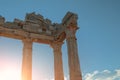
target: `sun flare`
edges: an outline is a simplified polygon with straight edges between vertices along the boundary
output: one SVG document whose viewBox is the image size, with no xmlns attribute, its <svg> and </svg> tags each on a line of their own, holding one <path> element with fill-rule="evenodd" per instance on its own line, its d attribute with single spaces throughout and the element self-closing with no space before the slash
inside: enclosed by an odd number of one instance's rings
<svg viewBox="0 0 120 80">
<path fill-rule="evenodd" d="M 19 70 L 17 70 L 14 68 L 10 69 L 12 68 L 8 68 L 6 69 L 2 69 L 4 70 L 0 71 L 0 80 L 22 80 L 20 79 L 20 75 L 18 71 Z"/>
</svg>

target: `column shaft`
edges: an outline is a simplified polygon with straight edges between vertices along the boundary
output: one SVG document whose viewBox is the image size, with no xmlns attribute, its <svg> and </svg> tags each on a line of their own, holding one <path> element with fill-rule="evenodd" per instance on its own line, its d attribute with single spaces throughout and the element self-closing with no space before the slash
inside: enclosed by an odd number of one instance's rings
<svg viewBox="0 0 120 80">
<path fill-rule="evenodd" d="M 22 80 L 32 80 L 32 41 L 30 40 L 23 40 L 23 53 L 22 66 Z"/>
<path fill-rule="evenodd" d="M 64 76 L 63 67 L 62 58 L 62 54 L 61 49 L 62 43 L 52 43 L 51 45 L 53 49 L 54 53 L 54 72 L 55 80 L 64 80 Z"/>
<path fill-rule="evenodd" d="M 80 68 L 79 60 L 77 48 L 76 40 L 74 39 L 70 39 L 72 40 L 67 40 L 68 52 L 68 57 L 69 61 L 68 59 L 69 63 L 69 67 L 70 75 L 70 80 L 82 80 Z"/>
<path fill-rule="evenodd" d="M 82 80 L 81 72 L 80 67 L 79 59 L 78 54 L 77 44 L 77 40 L 75 36 L 76 30 L 78 28 L 75 28 L 71 26 L 69 27 L 68 28 L 66 31 L 67 47 L 68 49 L 68 58 L 69 68 L 70 76 L 70 80 Z"/>
</svg>

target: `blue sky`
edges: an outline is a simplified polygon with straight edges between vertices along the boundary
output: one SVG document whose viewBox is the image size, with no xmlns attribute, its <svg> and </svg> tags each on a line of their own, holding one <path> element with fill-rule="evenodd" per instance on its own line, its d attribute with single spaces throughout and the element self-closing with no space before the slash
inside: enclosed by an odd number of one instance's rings
<svg viewBox="0 0 120 80">
<path fill-rule="evenodd" d="M 109 75 L 108 73 L 114 74 L 112 75 L 114 76 L 120 74 L 120 62 L 119 64 L 120 58 L 119 59 L 120 53 L 120 4 L 119 6 L 120 2 L 119 0 L 50 0 L 1 0 L 0 3 L 0 15 L 4 16 L 7 22 L 8 21 L 12 21 L 15 19 L 13 18 L 18 18 L 22 20 L 24 20 L 26 13 L 34 12 L 38 13 L 42 15 L 46 18 L 48 18 L 54 22 L 60 23 L 66 12 L 70 11 L 78 14 L 78 25 L 80 28 L 77 32 L 76 37 L 77 35 L 78 49 L 82 73 L 85 80 L 90 80 L 90 74 L 95 76 L 92 76 L 91 80 L 95 79 L 96 75 L 99 76 L 99 74 L 105 74 Z M 33 48 L 33 80 L 39 80 L 41 79 L 48 80 L 52 79 L 54 75 L 53 70 L 53 56 L 52 47 L 51 49 L 49 45 L 46 45 L 34 43 Z M 18 72 L 20 72 L 21 66 L 22 52 L 22 48 L 23 46 L 21 41 L 7 38 L 0 37 L 0 65 L 2 64 L 3 65 L 3 59 L 5 62 L 10 64 L 4 64 L 6 66 L 13 63 L 18 70 Z M 64 72 L 65 76 L 68 76 L 68 68 L 67 51 L 66 42 L 65 42 L 62 49 L 63 54 Z M 110 80 L 114 79 L 109 76 L 105 76 L 107 77 L 102 80 L 107 80 L 108 77 L 110 77 Z M 120 79 L 118 75 L 115 80 Z M 1 70 L 3 69 L 0 66 Z M 87 76 L 89 72 L 89 76 Z M 99 80 L 99 77 L 97 77 L 98 79 Z"/>
</svg>

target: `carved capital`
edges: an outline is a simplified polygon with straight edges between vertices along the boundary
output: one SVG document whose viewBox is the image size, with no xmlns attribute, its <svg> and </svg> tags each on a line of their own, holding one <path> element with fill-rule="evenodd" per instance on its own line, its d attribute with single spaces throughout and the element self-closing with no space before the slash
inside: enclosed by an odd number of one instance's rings
<svg viewBox="0 0 120 80">
<path fill-rule="evenodd" d="M 76 32 L 78 28 L 76 25 L 72 24 L 68 25 L 70 26 L 67 26 L 65 31 L 66 33 L 66 39 L 75 38 L 76 40 Z"/>
<path fill-rule="evenodd" d="M 63 42 L 54 42 L 49 45 L 53 48 L 54 51 L 61 51 L 61 49 Z"/>
</svg>

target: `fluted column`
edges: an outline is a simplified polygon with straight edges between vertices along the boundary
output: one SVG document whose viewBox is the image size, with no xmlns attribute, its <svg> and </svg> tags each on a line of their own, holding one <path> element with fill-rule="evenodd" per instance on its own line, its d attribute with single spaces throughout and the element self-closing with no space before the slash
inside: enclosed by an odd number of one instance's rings
<svg viewBox="0 0 120 80">
<path fill-rule="evenodd" d="M 23 52 L 22 65 L 22 80 L 32 80 L 32 41 L 29 39 L 24 39 L 23 42 Z"/>
<path fill-rule="evenodd" d="M 64 74 L 63 69 L 62 56 L 61 47 L 63 43 L 61 42 L 55 42 L 51 44 L 52 49 L 53 47 L 54 55 L 54 74 L 55 80 L 64 80 Z"/>
<path fill-rule="evenodd" d="M 82 75 L 81 77 L 82 74 L 81 73 L 79 59 L 78 55 L 77 40 L 75 35 L 76 31 L 78 28 L 77 26 L 69 25 L 66 29 L 66 37 L 68 52 L 68 60 L 69 66 L 70 80 L 82 80 Z"/>
</svg>

